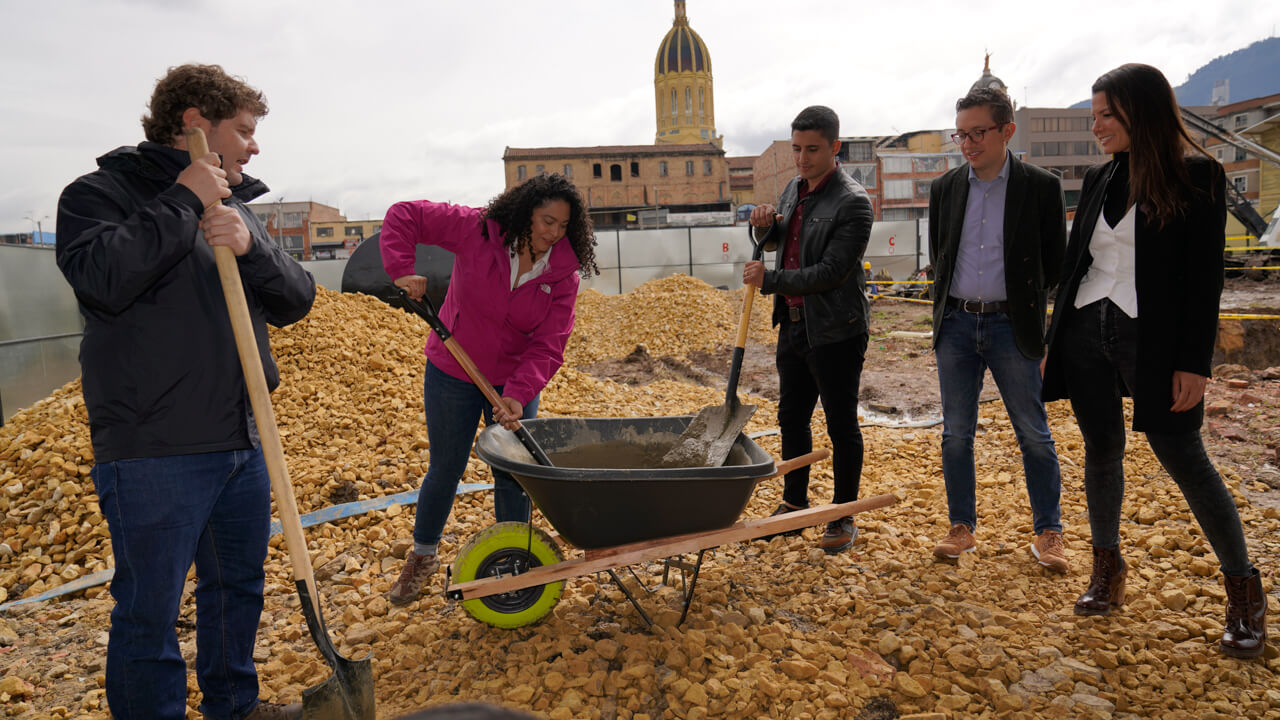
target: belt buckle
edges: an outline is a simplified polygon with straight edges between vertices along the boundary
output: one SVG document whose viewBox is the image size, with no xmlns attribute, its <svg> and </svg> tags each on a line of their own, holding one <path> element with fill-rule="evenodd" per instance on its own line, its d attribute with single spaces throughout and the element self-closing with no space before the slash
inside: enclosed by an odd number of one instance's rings
<svg viewBox="0 0 1280 720">
<path fill-rule="evenodd" d="M 800 306 L 789 306 L 788 305 L 789 320 L 793 322 L 798 322 L 803 320 L 802 309 Z"/>
<path fill-rule="evenodd" d="M 982 314 L 983 310 L 982 310 L 984 303 L 981 301 L 977 301 L 966 299 L 962 300 L 962 309 L 966 312 L 977 314 Z M 977 309 L 970 309 L 970 303 L 974 303 Z"/>
</svg>

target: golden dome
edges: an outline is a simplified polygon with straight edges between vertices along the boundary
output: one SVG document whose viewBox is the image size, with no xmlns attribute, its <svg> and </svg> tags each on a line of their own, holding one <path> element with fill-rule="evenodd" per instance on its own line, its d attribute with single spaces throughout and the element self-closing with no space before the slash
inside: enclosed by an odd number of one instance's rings
<svg viewBox="0 0 1280 720">
<path fill-rule="evenodd" d="M 661 42 L 655 61 L 655 75 L 683 72 L 711 72 L 711 62 L 710 55 L 705 44 L 699 35 L 689 25 L 685 12 L 685 0 L 675 0 L 676 15 L 673 25 Z"/>
</svg>

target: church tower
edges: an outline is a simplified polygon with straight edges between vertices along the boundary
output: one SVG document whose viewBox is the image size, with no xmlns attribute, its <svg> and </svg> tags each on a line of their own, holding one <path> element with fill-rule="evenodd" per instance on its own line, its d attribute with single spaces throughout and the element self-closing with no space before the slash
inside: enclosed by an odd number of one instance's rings
<svg viewBox="0 0 1280 720">
<path fill-rule="evenodd" d="M 984 67 L 982 76 L 972 84 L 970 90 L 974 90 L 982 88 L 995 89 L 999 90 L 1008 94 L 1008 89 L 1004 82 L 999 78 L 993 75 L 990 69 L 990 53 L 986 53 L 984 60 Z"/>
<path fill-rule="evenodd" d="M 696 144 L 709 143 L 722 146 L 723 138 L 716 135 L 715 126 L 711 59 L 705 44 L 698 34 L 690 28 L 685 11 L 685 0 L 675 0 L 675 16 L 673 25 L 661 42 L 655 61 L 656 144 Z"/>
</svg>

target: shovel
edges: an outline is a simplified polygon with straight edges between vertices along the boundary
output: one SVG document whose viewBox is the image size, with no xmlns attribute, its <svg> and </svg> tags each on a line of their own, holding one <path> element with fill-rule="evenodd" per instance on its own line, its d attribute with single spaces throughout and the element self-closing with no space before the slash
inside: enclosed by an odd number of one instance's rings
<svg viewBox="0 0 1280 720">
<path fill-rule="evenodd" d="M 375 720 L 374 687 L 370 656 L 358 661 L 352 661 L 339 655 L 330 639 L 322 616 L 312 568 L 291 483 L 235 256 L 228 246 L 215 246 L 213 250 L 262 447 L 303 613 L 311 635 L 319 650 L 333 670 L 333 674 L 321 684 L 304 690 L 302 694 L 302 717 L 308 720 Z M 204 134 L 198 127 L 186 130 L 186 140 L 192 162 L 210 153 Z"/>
<path fill-rule="evenodd" d="M 741 404 L 736 393 L 743 360 L 753 301 L 757 291 L 753 286 L 746 286 L 742 312 L 732 358 L 725 403 L 721 405 L 704 407 L 693 419 L 670 450 L 664 456 L 660 466 L 669 468 L 684 467 L 717 467 L 723 465 L 740 432 L 755 412 L 757 406 Z M 756 242 L 752 256 L 753 261 L 761 259 L 763 245 Z"/>
<path fill-rule="evenodd" d="M 428 296 L 424 295 L 421 301 L 415 300 L 400 288 L 400 299 L 403 304 L 426 321 L 444 344 L 446 348 L 490 403 L 497 408 L 502 406 L 500 395 L 471 359 L 439 317 L 435 308 Z M 553 464 L 541 447 L 527 430 L 517 420 L 517 426 L 514 432 L 519 440 L 532 455 L 539 465 L 551 467 Z"/>
</svg>

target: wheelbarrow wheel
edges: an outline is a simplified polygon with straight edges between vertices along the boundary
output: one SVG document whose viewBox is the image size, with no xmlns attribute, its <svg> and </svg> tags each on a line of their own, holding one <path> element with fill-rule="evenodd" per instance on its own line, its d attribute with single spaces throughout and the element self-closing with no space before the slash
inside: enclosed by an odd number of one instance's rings
<svg viewBox="0 0 1280 720">
<path fill-rule="evenodd" d="M 533 568 L 563 561 L 563 556 L 556 543 L 545 531 L 530 526 L 522 522 L 504 522 L 495 525 L 474 536 L 459 552 L 452 568 L 452 582 L 461 583 L 489 577 L 505 577 L 526 572 Z M 562 581 L 522 589 L 461 602 L 463 608 L 477 620 L 499 628 L 514 628 L 532 624 L 547 615 L 559 600 L 563 587 Z"/>
</svg>

